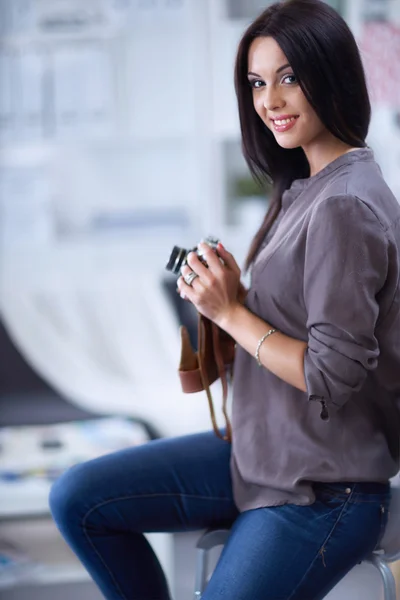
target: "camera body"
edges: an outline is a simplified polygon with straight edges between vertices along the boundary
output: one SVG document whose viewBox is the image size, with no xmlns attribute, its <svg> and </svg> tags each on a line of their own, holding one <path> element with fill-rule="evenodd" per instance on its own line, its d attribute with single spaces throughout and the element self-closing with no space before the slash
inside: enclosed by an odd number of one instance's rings
<svg viewBox="0 0 400 600">
<path fill-rule="evenodd" d="M 186 249 L 178 246 L 174 246 L 171 252 L 170 257 L 167 264 L 165 268 L 169 271 L 177 275 L 180 275 L 181 269 L 187 262 L 187 257 L 190 252 L 195 252 L 203 264 L 207 265 L 198 246 L 196 246 L 190 249 Z M 212 236 L 209 236 L 202 242 L 205 243 L 217 253 L 217 246 L 219 242 L 219 239 Z"/>
</svg>

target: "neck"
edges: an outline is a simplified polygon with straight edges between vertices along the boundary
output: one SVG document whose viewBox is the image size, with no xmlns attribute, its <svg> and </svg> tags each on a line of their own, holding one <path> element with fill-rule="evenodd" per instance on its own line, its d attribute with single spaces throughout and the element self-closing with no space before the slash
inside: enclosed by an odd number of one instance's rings
<svg viewBox="0 0 400 600">
<path fill-rule="evenodd" d="M 314 140 L 312 144 L 308 147 L 302 147 L 310 166 L 310 176 L 314 176 L 334 160 L 347 153 L 359 149 L 343 142 L 329 133 L 329 137 L 318 141 Z"/>
</svg>

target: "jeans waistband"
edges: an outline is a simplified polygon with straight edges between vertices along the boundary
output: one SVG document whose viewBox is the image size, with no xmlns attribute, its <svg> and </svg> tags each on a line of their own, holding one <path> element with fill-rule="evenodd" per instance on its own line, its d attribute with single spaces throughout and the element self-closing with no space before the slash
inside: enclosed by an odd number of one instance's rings
<svg viewBox="0 0 400 600">
<path fill-rule="evenodd" d="M 315 482 L 313 485 L 314 489 L 320 491 L 332 489 L 338 493 L 348 494 L 351 492 L 355 494 L 387 495 L 390 490 L 390 482 L 352 482 L 343 481 L 339 482 Z"/>
</svg>

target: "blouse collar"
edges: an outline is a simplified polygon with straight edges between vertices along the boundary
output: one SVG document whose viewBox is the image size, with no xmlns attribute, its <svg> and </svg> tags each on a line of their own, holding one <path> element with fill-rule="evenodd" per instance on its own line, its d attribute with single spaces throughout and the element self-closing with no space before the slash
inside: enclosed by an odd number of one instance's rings
<svg viewBox="0 0 400 600">
<path fill-rule="evenodd" d="M 373 151 L 367 147 L 345 153 L 332 161 L 317 173 L 315 175 L 305 178 L 294 180 L 289 188 L 285 190 L 282 196 L 282 207 L 284 212 L 300 194 L 315 183 L 343 166 L 346 166 L 356 162 L 372 160 L 374 159 Z"/>
</svg>

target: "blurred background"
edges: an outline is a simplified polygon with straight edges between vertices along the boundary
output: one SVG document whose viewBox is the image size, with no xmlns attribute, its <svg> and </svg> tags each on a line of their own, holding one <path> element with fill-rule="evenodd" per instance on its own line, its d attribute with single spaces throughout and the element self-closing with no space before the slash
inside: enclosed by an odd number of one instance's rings
<svg viewBox="0 0 400 600">
<path fill-rule="evenodd" d="M 0 600 L 97 599 L 101 597 L 56 532 L 48 515 L 47 496 L 52 481 L 70 464 L 149 439 L 203 430 L 211 426 L 204 395 L 183 396 L 176 373 L 179 356 L 179 324 L 187 325 L 195 344 L 197 316 L 175 293 L 175 278 L 164 270 L 173 244 L 190 248 L 209 233 L 219 237 L 242 265 L 251 239 L 265 212 L 269 198 L 252 182 L 242 156 L 233 79 L 233 66 L 237 43 L 248 22 L 270 3 L 266 0 L 0 0 Z M 373 115 L 368 141 L 393 192 L 400 200 L 400 0 L 331 0 L 331 4 L 345 17 L 359 42 L 371 92 Z M 190 599 L 194 582 L 194 545 L 198 534 L 151 536 L 177 600 Z M 369 573 L 343 586 L 337 599 L 379 598 L 379 585 Z M 219 405 L 219 387 L 213 393 Z"/>
</svg>

